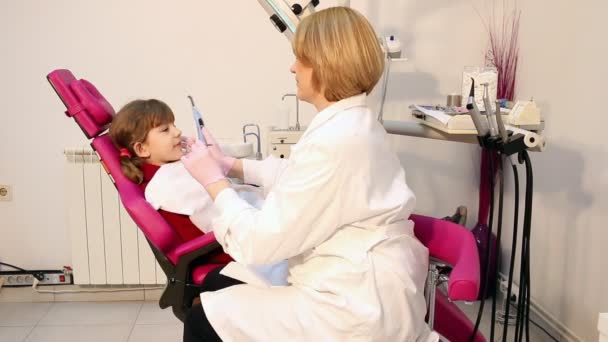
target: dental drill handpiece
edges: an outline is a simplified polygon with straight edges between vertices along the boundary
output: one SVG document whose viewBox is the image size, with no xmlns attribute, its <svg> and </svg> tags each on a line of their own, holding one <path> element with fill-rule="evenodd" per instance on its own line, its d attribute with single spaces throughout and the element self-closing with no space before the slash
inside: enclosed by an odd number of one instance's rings
<svg viewBox="0 0 608 342">
<path fill-rule="evenodd" d="M 477 106 L 475 100 L 474 95 L 475 81 L 471 77 L 472 83 L 469 96 L 468 101 L 466 108 L 468 109 L 474 124 L 476 128 L 478 133 L 477 135 L 481 137 L 485 136 L 489 132 L 485 124 L 484 126 L 480 112 Z"/>
<path fill-rule="evenodd" d="M 491 106 L 491 102 L 489 96 L 489 83 L 485 83 L 481 85 L 485 86 L 484 87 L 484 93 L 483 98 L 486 116 L 488 122 L 490 133 L 491 136 L 494 137 L 498 135 L 498 130 L 497 126 L 496 119 L 493 115 Z"/>
<path fill-rule="evenodd" d="M 188 97 L 191 103 L 193 115 L 197 129 L 197 136 L 199 140 L 205 144 L 207 144 L 207 143 L 202 132 L 202 128 L 204 127 L 204 122 L 200 113 L 200 112 L 196 106 L 192 97 L 192 96 L 188 95 L 187 97 Z"/>
<path fill-rule="evenodd" d="M 505 127 L 504 123 L 502 120 L 501 112 L 500 105 L 501 107 L 500 101 L 496 101 L 496 111 L 495 115 L 499 133 L 502 139 L 503 143 L 507 144 L 508 140 L 508 134 Z"/>
<path fill-rule="evenodd" d="M 509 141 L 509 136 L 503 121 L 502 120 L 501 112 L 500 108 L 501 106 L 500 101 L 496 100 L 496 121 L 498 128 L 502 141 L 503 144 L 507 144 Z M 518 153 L 510 155 L 507 159 L 513 167 L 514 166 L 518 165 Z"/>
</svg>

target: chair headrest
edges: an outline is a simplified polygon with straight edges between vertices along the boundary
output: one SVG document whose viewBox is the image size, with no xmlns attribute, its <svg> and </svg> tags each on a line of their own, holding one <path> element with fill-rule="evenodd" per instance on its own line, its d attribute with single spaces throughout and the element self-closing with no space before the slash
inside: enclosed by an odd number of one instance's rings
<svg viewBox="0 0 608 342">
<path fill-rule="evenodd" d="M 66 107 L 66 115 L 74 118 L 77 122 L 87 137 L 90 139 L 105 131 L 115 115 L 114 109 L 98 90 L 89 82 L 83 79 L 77 80 L 69 70 L 59 69 L 48 74 L 47 78 Z"/>
<path fill-rule="evenodd" d="M 74 118 L 88 138 L 92 140 L 91 145 L 100 157 L 103 166 L 113 180 L 125 209 L 143 232 L 147 239 L 159 250 L 168 256 L 173 263 L 177 262 L 176 258 L 168 254 L 182 243 L 173 228 L 164 219 L 145 199 L 144 194 L 138 185 L 129 180 L 123 173 L 121 169 L 118 151 L 107 134 L 102 134 L 111 122 L 115 113 L 112 107 L 95 87 L 89 82 L 85 80 L 77 80 L 70 70 L 58 69 L 46 75 L 48 80 L 67 108 L 66 115 Z"/>
</svg>

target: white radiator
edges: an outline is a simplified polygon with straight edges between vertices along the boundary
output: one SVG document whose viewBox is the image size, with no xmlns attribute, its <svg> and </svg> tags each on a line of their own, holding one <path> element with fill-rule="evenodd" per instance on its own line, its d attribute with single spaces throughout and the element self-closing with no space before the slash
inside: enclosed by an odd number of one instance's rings
<svg viewBox="0 0 608 342">
<path fill-rule="evenodd" d="M 65 183 L 67 222 L 71 238 L 72 264 L 75 284 L 87 285 L 150 284 L 165 284 L 166 277 L 157 263 L 145 237 L 132 220 L 120 202 L 117 191 L 109 177 L 103 169 L 96 154 L 89 148 L 68 148 L 63 151 L 66 157 L 65 172 Z"/>
</svg>

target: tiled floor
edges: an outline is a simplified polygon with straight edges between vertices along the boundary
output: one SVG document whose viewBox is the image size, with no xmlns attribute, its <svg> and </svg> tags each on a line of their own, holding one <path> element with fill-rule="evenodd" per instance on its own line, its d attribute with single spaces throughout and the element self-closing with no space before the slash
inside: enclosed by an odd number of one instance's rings
<svg viewBox="0 0 608 342">
<path fill-rule="evenodd" d="M 68 342 L 72 341 L 103 342 L 177 342 L 182 341 L 183 326 L 170 310 L 161 310 L 156 302 L 58 302 L 54 303 L 0 303 L 0 342 Z M 485 336 L 489 338 L 491 302 L 487 301 L 485 307 L 484 314 L 480 329 Z M 473 322 L 477 316 L 478 304 L 467 305 L 460 302 L 459 306 Z M 531 341 L 554 341 L 531 324 Z M 514 327 L 509 327 L 509 340 L 513 341 Z M 502 331 L 502 326 L 497 325 L 497 330 Z M 501 338 L 500 331 L 495 337 Z"/>
<path fill-rule="evenodd" d="M 174 342 L 182 341 L 183 324 L 173 315 L 170 309 L 164 310 L 159 309 L 157 302 L 76 302 L 64 303 L 0 303 L 0 342 L 7 342 L 66 342 L 70 341 L 105 342 Z"/>
</svg>

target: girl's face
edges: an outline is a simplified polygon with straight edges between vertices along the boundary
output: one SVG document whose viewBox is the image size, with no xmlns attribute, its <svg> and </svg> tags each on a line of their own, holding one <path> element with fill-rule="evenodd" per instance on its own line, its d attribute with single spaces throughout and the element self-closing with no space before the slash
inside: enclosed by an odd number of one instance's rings
<svg viewBox="0 0 608 342">
<path fill-rule="evenodd" d="M 182 147 L 182 140 L 181 131 L 172 122 L 170 123 L 162 124 L 149 131 L 146 140 L 142 143 L 136 143 L 134 147 L 135 151 L 140 158 L 146 159 L 146 162 L 155 165 L 161 165 L 179 160 L 183 156 Z"/>
<path fill-rule="evenodd" d="M 290 69 L 291 73 L 295 74 L 297 89 L 297 95 L 300 100 L 310 103 L 314 100 L 318 93 L 314 88 L 312 78 L 313 72 L 313 68 L 304 64 L 297 58 L 293 64 Z"/>
</svg>

